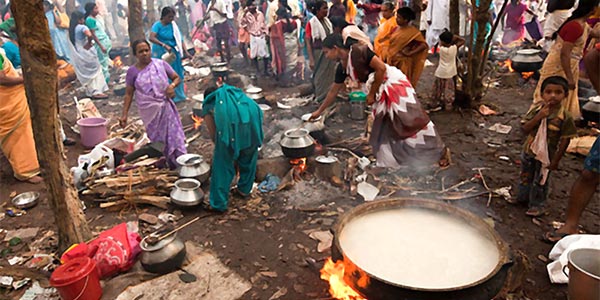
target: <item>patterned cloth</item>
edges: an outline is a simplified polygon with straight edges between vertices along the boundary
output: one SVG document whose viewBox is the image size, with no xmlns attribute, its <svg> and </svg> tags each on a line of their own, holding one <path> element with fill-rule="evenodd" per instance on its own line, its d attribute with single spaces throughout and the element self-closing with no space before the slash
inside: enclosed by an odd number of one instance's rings
<svg viewBox="0 0 600 300">
<path fill-rule="evenodd" d="M 166 90 L 169 84 L 169 76 L 176 72 L 165 61 L 157 59 L 152 59 L 151 63 L 142 70 L 138 70 L 134 65 L 129 68 L 126 78 L 126 85 L 135 87 L 135 100 L 139 110 L 139 114 L 145 126 L 148 136 L 152 142 L 162 142 L 165 144 L 164 153 L 170 168 L 177 168 L 176 158 L 183 154 L 187 153 L 185 145 L 185 137 L 181 121 L 176 107 L 173 101 L 166 96 Z"/>
<path fill-rule="evenodd" d="M 600 136 L 598 136 L 585 160 L 584 165 L 585 169 L 596 173 L 600 173 Z"/>
</svg>

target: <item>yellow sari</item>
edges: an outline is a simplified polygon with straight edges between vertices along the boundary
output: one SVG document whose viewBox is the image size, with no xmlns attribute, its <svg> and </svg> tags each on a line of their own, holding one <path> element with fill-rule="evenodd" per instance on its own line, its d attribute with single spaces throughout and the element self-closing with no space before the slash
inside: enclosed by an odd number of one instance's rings
<svg viewBox="0 0 600 300">
<path fill-rule="evenodd" d="M 32 130 L 30 114 L 24 87 L 21 83 L 20 85 L 8 86 L 0 85 L 0 124 L 0 147 L 12 166 L 15 177 L 20 180 L 27 180 L 39 174 L 39 167 Z M 14 77 L 19 76 L 10 62 L 4 54 L 0 53 L 0 63 L 2 67 L 2 71 L 5 75 Z"/>
<path fill-rule="evenodd" d="M 427 56 L 427 49 L 410 57 L 405 56 L 400 52 L 406 47 L 417 47 L 421 43 L 426 43 L 425 39 L 417 28 L 413 26 L 407 26 L 403 27 L 397 26 L 391 35 L 386 57 L 387 57 L 386 63 L 399 69 L 405 74 L 414 88 L 416 87 L 424 67 Z"/>
<path fill-rule="evenodd" d="M 381 23 L 374 41 L 374 52 L 384 61 L 386 61 L 388 53 L 388 48 L 390 44 L 390 36 L 397 26 L 396 17 L 394 16 L 386 20 L 382 19 L 380 23 Z"/>
<path fill-rule="evenodd" d="M 575 83 L 575 90 L 569 90 L 569 94 L 562 104 L 562 105 L 571 115 L 575 120 L 579 119 L 581 115 L 577 92 L 578 92 L 578 82 L 580 74 L 579 63 L 583 57 L 583 53 L 586 41 L 588 37 L 590 28 L 587 24 L 585 24 L 583 33 L 575 43 L 571 53 L 571 59 L 570 63 L 571 69 Z M 541 90 L 542 83 L 547 77 L 556 76 L 566 77 L 561 64 L 560 56 L 564 41 L 560 36 L 557 36 L 556 40 L 544 62 L 542 69 L 540 71 L 540 77 L 534 94 L 532 107 L 537 104 L 543 101 Z"/>
</svg>

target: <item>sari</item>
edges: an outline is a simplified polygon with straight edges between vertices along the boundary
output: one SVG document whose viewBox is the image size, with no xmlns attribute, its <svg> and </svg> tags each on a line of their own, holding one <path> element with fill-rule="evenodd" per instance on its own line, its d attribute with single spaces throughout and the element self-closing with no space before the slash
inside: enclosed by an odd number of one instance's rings
<svg viewBox="0 0 600 300">
<path fill-rule="evenodd" d="M 356 6 L 353 0 L 347 0 L 346 3 L 347 8 L 346 11 L 345 18 L 346 22 L 350 23 L 351 24 L 355 24 L 355 18 L 357 14 L 357 11 Z"/>
<path fill-rule="evenodd" d="M 0 147 L 4 155 L 11 164 L 15 177 L 19 180 L 27 180 L 39 174 L 39 167 L 31 123 L 31 118 L 25 91 L 23 84 L 8 86 L 0 85 L 0 117 Z M 4 54 L 0 53 L 0 64 L 2 71 L 5 75 L 14 77 L 19 76 L 12 64 Z"/>
<path fill-rule="evenodd" d="M 516 42 L 522 41 L 525 37 L 525 21 L 524 14 L 527 10 L 527 6 L 522 3 L 515 4 L 517 5 L 509 4 L 506 8 L 506 18 L 504 32 L 502 40 L 502 45 L 507 45 Z"/>
<path fill-rule="evenodd" d="M 212 115 L 215 127 L 214 140 L 215 145 L 211 171 L 209 202 L 211 207 L 220 211 L 226 211 L 231 184 L 236 172 L 235 163 L 239 171 L 239 179 L 237 183 L 238 190 L 244 194 L 250 194 L 256 175 L 256 168 L 258 156 L 258 149 L 262 144 L 264 136 L 262 127 L 263 113 L 254 100 L 245 95 L 240 89 L 225 84 L 206 97 L 203 103 L 202 116 Z"/>
<path fill-rule="evenodd" d="M 414 167 L 428 166 L 439 161 L 443 153 L 444 145 L 434 125 L 416 97 L 416 92 L 402 71 L 392 66 L 386 65 L 386 71 L 385 78 L 376 94 L 376 98 L 373 107 L 373 126 L 369 140 L 377 160 L 377 166 L 397 168 L 403 165 Z M 364 45 L 353 45 L 350 51 L 346 68 L 346 73 L 354 82 L 367 82 L 363 87 L 366 94 L 370 90 L 375 78 L 375 72 L 368 67 L 370 60 L 369 52 Z"/>
<path fill-rule="evenodd" d="M 185 145 L 185 137 L 181 121 L 176 107 L 173 101 L 167 97 L 166 90 L 170 82 L 168 75 L 174 72 L 166 62 L 158 59 L 152 59 L 151 63 L 142 70 L 138 70 L 135 66 L 131 66 L 127 73 L 127 85 L 135 87 L 135 99 L 139 112 L 140 117 L 144 123 L 148 137 L 153 142 L 161 142 L 165 144 L 164 151 L 164 155 L 170 168 L 176 168 L 178 165 L 176 161 L 177 157 L 187 153 Z"/>
<path fill-rule="evenodd" d="M 71 63 L 70 52 L 68 37 L 68 33 L 66 29 L 58 28 L 55 22 L 55 13 L 51 10 L 47 12 L 46 11 L 45 15 L 47 19 L 51 38 L 54 49 L 56 54 L 59 59 L 62 59 Z"/>
<path fill-rule="evenodd" d="M 315 100 L 319 102 L 323 101 L 326 97 L 334 81 L 336 61 L 328 59 L 322 51 L 322 41 L 329 35 L 333 33 L 333 28 L 329 19 L 325 18 L 321 21 L 315 16 L 308 22 L 306 30 L 307 34 L 306 38 L 312 40 L 313 44 L 312 48 L 314 60 L 314 68 L 312 78 L 315 94 Z"/>
<path fill-rule="evenodd" d="M 580 118 L 581 114 L 578 97 L 578 83 L 580 72 L 579 63 L 583 57 L 584 48 L 589 34 L 590 27 L 584 23 L 584 28 L 583 33 L 574 44 L 571 54 L 571 61 L 570 59 L 571 70 L 575 84 L 575 90 L 570 90 L 567 99 L 563 100 L 562 105 L 571 115 L 576 120 Z M 542 82 L 547 78 L 553 76 L 560 76 L 566 78 L 566 76 L 561 64 L 561 51 L 564 42 L 562 38 L 558 35 L 549 52 L 540 71 L 540 77 L 534 94 L 532 107 L 537 104 L 543 101 L 541 90 Z"/>
<path fill-rule="evenodd" d="M 379 27 L 377 35 L 374 41 L 374 52 L 384 61 L 386 61 L 388 57 L 388 48 L 390 44 L 390 36 L 397 26 L 396 17 L 394 16 L 386 20 L 382 19 L 380 27 Z"/>
<path fill-rule="evenodd" d="M 389 45 L 386 56 L 387 58 L 386 63 L 401 70 L 403 74 L 407 77 L 413 87 L 416 87 L 424 67 L 427 56 L 427 49 L 411 57 L 404 56 L 401 52 L 405 47 L 417 47 L 419 43 L 426 43 L 426 42 L 420 31 L 415 26 L 407 26 L 403 27 L 397 26 L 391 33 Z"/>
<path fill-rule="evenodd" d="M 173 69 L 179 76 L 181 80 L 181 84 L 176 87 L 175 90 L 176 95 L 173 101 L 176 102 L 184 101 L 186 97 L 184 90 L 184 69 L 182 63 L 182 57 L 183 49 L 179 46 L 183 37 L 179 34 L 176 38 L 175 33 L 174 22 L 164 25 L 158 20 L 152 27 L 152 32 L 156 33 L 158 40 L 163 43 L 171 47 L 176 55 L 176 59 L 170 64 Z M 155 58 L 161 59 L 162 55 L 167 52 L 163 47 L 157 44 L 152 44 L 152 57 Z"/>
<path fill-rule="evenodd" d="M 88 43 L 88 39 L 84 32 L 89 29 L 84 25 L 78 24 L 75 29 L 75 45 L 71 44 L 71 57 L 76 74 L 78 79 L 86 91 L 86 96 L 90 97 L 107 91 L 108 89 L 107 83 L 103 74 L 103 71 L 98 59 L 97 52 L 93 47 L 86 50 L 84 46 Z"/>
<path fill-rule="evenodd" d="M 94 31 L 94 35 L 95 34 L 99 41 L 106 50 L 106 53 L 102 52 L 100 46 L 96 44 L 94 46 L 96 50 L 99 61 L 102 67 L 102 71 L 107 84 L 110 80 L 109 65 L 110 60 L 109 53 L 112 47 L 112 43 L 105 30 L 105 26 L 102 20 L 95 18 L 91 16 L 88 16 L 85 22 L 85 24 L 89 29 Z"/>
<path fill-rule="evenodd" d="M 271 50 L 273 61 L 273 66 L 277 75 L 283 74 L 287 71 L 294 70 L 297 64 L 298 58 L 298 35 L 299 21 L 294 20 L 290 20 L 291 31 L 286 32 L 287 22 L 286 20 L 278 20 L 271 28 L 270 36 L 271 42 Z"/>
</svg>

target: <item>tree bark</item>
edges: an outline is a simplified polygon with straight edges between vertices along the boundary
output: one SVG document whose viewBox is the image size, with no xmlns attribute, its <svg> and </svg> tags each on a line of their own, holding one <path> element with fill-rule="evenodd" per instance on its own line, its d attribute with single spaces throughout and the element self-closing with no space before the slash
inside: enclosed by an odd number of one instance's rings
<svg viewBox="0 0 600 300">
<path fill-rule="evenodd" d="M 449 6 L 450 30 L 452 33 L 458 35 L 460 30 L 460 17 L 459 4 L 459 0 L 450 0 Z"/>
<path fill-rule="evenodd" d="M 486 42 L 487 33 L 486 32 L 487 23 L 490 22 L 491 16 L 490 9 L 491 0 L 479 0 L 479 6 L 476 6 L 475 1 L 472 2 L 473 16 L 472 32 L 468 45 L 473 48 L 469 53 L 468 64 L 468 72 L 466 75 L 465 85 L 463 90 L 466 94 L 467 100 L 471 105 L 473 101 L 479 101 L 483 95 L 484 89 L 482 76 L 480 74 L 487 61 L 485 46 L 490 44 Z M 475 21 L 477 25 L 476 39 L 473 42 L 473 37 L 475 32 L 474 27 Z M 490 34 L 489 39 L 493 38 Z"/>
<path fill-rule="evenodd" d="M 33 130 L 43 177 L 47 186 L 50 205 L 54 215 L 59 237 L 59 250 L 63 250 L 75 243 L 83 242 L 91 237 L 91 232 L 88 226 L 76 191 L 73 185 L 71 177 L 63 158 L 62 142 L 59 135 L 58 126 L 57 60 L 51 40 L 42 2 L 38 0 L 20 0 L 12 1 L 11 8 L 15 21 L 19 40 L 25 89 L 31 113 Z"/>
<path fill-rule="evenodd" d="M 144 29 L 143 23 L 142 4 L 141 0 L 128 0 L 128 8 L 129 12 L 128 19 L 128 31 L 129 35 L 130 43 L 139 39 L 145 39 Z M 135 63 L 135 58 L 130 48 L 130 63 Z"/>
<path fill-rule="evenodd" d="M 154 24 L 154 22 L 158 19 L 156 18 L 157 12 L 155 8 L 155 0 L 147 0 L 146 3 L 148 15 L 148 18 L 149 24 Z"/>
</svg>

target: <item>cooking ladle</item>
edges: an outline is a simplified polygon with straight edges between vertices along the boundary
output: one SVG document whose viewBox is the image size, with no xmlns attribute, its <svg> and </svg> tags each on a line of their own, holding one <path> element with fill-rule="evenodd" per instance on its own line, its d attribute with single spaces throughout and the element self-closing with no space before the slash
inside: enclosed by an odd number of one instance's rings
<svg viewBox="0 0 600 300">
<path fill-rule="evenodd" d="M 162 240 L 170 236 L 176 232 L 186 227 L 202 218 L 204 218 L 210 216 L 210 214 L 208 214 L 203 216 L 199 216 L 195 218 L 180 226 L 179 226 L 172 230 L 166 233 L 161 236 L 150 235 L 146 240 L 146 243 L 150 245 L 154 245 L 161 241 Z"/>
</svg>

